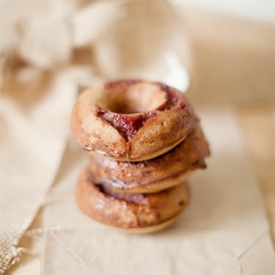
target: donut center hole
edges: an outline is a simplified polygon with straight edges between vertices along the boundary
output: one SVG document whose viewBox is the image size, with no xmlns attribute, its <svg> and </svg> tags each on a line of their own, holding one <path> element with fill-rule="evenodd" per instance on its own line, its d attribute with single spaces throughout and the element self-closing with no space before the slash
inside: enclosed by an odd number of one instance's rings
<svg viewBox="0 0 275 275">
<path fill-rule="evenodd" d="M 155 110 L 167 101 L 167 93 L 161 89 L 156 85 L 144 83 L 141 83 L 130 86 L 126 89 L 122 91 L 120 90 L 115 90 L 110 93 L 106 94 L 106 106 L 103 106 L 109 111 L 122 114 L 132 114 L 136 113 L 149 112 Z"/>
</svg>

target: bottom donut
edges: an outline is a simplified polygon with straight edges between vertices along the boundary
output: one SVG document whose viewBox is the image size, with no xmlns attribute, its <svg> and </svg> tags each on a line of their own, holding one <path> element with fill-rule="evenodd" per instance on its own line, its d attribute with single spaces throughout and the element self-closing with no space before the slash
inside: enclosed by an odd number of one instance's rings
<svg viewBox="0 0 275 275">
<path fill-rule="evenodd" d="M 90 173 L 88 168 L 84 169 L 79 178 L 76 189 L 76 200 L 81 211 L 91 218 L 99 222 L 123 231 L 129 233 L 133 233 L 138 234 L 154 232 L 164 228 L 173 223 L 186 206 L 188 204 L 190 195 L 187 183 L 185 182 L 174 187 L 156 193 L 146 194 L 130 194 L 118 193 L 111 190 L 105 185 L 97 185 L 90 181 L 89 173 Z"/>
</svg>

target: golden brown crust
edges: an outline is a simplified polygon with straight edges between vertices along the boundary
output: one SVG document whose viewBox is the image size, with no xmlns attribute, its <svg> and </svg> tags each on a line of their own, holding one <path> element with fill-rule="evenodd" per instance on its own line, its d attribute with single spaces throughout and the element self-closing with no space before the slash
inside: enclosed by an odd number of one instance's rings
<svg viewBox="0 0 275 275">
<path fill-rule="evenodd" d="M 145 185 L 138 185 L 132 188 L 128 189 L 122 189 L 112 186 L 114 185 L 109 185 L 110 190 L 117 191 L 115 192 L 120 192 L 123 194 L 150 194 L 160 192 L 160 191 L 168 189 L 177 185 L 180 184 L 185 181 L 194 173 L 195 169 L 194 167 L 194 169 L 182 172 L 177 175 L 162 179 L 159 181 L 155 181 L 149 184 Z"/>
<path fill-rule="evenodd" d="M 124 228 L 112 227 L 112 228 L 128 234 L 146 234 L 153 233 L 157 231 L 162 230 L 170 226 L 171 225 L 178 219 L 179 215 L 177 216 L 172 218 L 167 221 L 164 222 L 156 225 L 146 227 L 138 228 Z"/>
<path fill-rule="evenodd" d="M 150 159 L 158 156 L 170 150 L 185 139 L 192 129 L 194 114 L 190 105 L 187 99 L 175 89 L 160 83 L 156 83 L 141 81 L 117 81 L 89 89 L 82 93 L 77 100 L 73 109 L 71 117 L 71 129 L 74 137 L 84 150 L 96 152 L 120 161 L 140 161 Z"/>
<path fill-rule="evenodd" d="M 109 186 L 126 193 L 151 193 L 166 189 L 182 182 L 195 170 L 199 168 L 205 168 L 204 158 L 209 155 L 209 147 L 198 122 L 195 129 L 182 143 L 172 150 L 165 154 L 154 159 L 141 162 L 119 162 L 112 159 L 101 156 L 97 154 L 90 154 L 90 163 L 89 168 L 91 172 L 91 177 L 94 182 L 108 184 Z"/>
<path fill-rule="evenodd" d="M 89 170 L 85 169 L 80 176 L 76 190 L 76 199 L 80 209 L 91 218 L 104 224 L 115 227 L 124 228 L 144 228 L 163 223 L 179 215 L 183 211 L 189 200 L 189 190 L 187 184 L 183 183 L 177 186 L 161 192 L 147 195 L 139 195 L 137 203 L 129 202 L 129 198 L 123 200 L 107 194 L 105 189 L 103 192 L 100 187 L 98 187 L 90 181 L 88 180 Z"/>
</svg>

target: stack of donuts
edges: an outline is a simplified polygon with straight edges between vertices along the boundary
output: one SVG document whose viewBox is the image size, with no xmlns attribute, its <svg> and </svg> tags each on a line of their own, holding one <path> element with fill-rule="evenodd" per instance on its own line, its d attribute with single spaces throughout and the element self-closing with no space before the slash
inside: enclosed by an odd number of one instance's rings
<svg viewBox="0 0 275 275">
<path fill-rule="evenodd" d="M 147 233 L 161 229 L 171 224 L 180 214 L 189 202 L 189 189 L 185 179 L 198 168 L 206 168 L 204 160 L 210 153 L 208 143 L 203 134 L 198 118 L 186 97 L 174 88 L 158 82 L 150 82 L 139 80 L 121 80 L 100 85 L 86 90 L 78 98 L 74 106 L 71 117 L 71 130 L 75 139 L 88 154 L 89 164 L 82 172 L 79 178 L 76 189 L 76 198 L 79 208 L 91 218 L 106 225 L 134 233 Z"/>
</svg>

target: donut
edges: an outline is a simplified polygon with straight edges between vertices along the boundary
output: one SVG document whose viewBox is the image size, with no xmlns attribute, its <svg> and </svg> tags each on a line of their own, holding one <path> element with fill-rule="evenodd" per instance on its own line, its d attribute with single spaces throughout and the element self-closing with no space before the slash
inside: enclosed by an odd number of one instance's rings
<svg viewBox="0 0 275 275">
<path fill-rule="evenodd" d="M 154 158 L 167 152 L 183 141 L 192 129 L 194 113 L 186 97 L 175 89 L 164 84 L 156 82 L 150 82 L 139 80 L 122 80 L 120 81 L 110 82 L 86 90 L 77 99 L 72 111 L 71 120 L 71 132 L 75 139 L 84 150 L 90 152 L 95 152 L 114 159 L 118 161 L 141 161 Z"/>
<path fill-rule="evenodd" d="M 89 159 L 90 179 L 96 183 L 103 183 L 109 185 L 109 188 L 125 193 L 151 193 L 160 191 L 181 183 L 194 171 L 199 168 L 207 168 L 203 158 L 209 155 L 209 148 L 208 143 L 205 138 L 199 123 L 196 123 L 195 129 L 190 133 L 186 139 L 175 148 L 163 155 L 153 159 L 140 162 L 120 162 L 95 154 L 90 154 Z"/>
<path fill-rule="evenodd" d="M 128 194 L 118 193 L 108 189 L 107 185 L 102 184 L 97 185 L 89 180 L 89 169 L 85 168 L 82 172 L 78 181 L 75 194 L 76 194 L 76 200 L 81 211 L 92 219 L 109 226 L 125 230 L 134 233 L 146 233 L 155 231 L 171 224 L 180 214 L 189 202 L 189 190 L 187 184 L 183 183 L 169 189 L 153 194 Z"/>
</svg>

